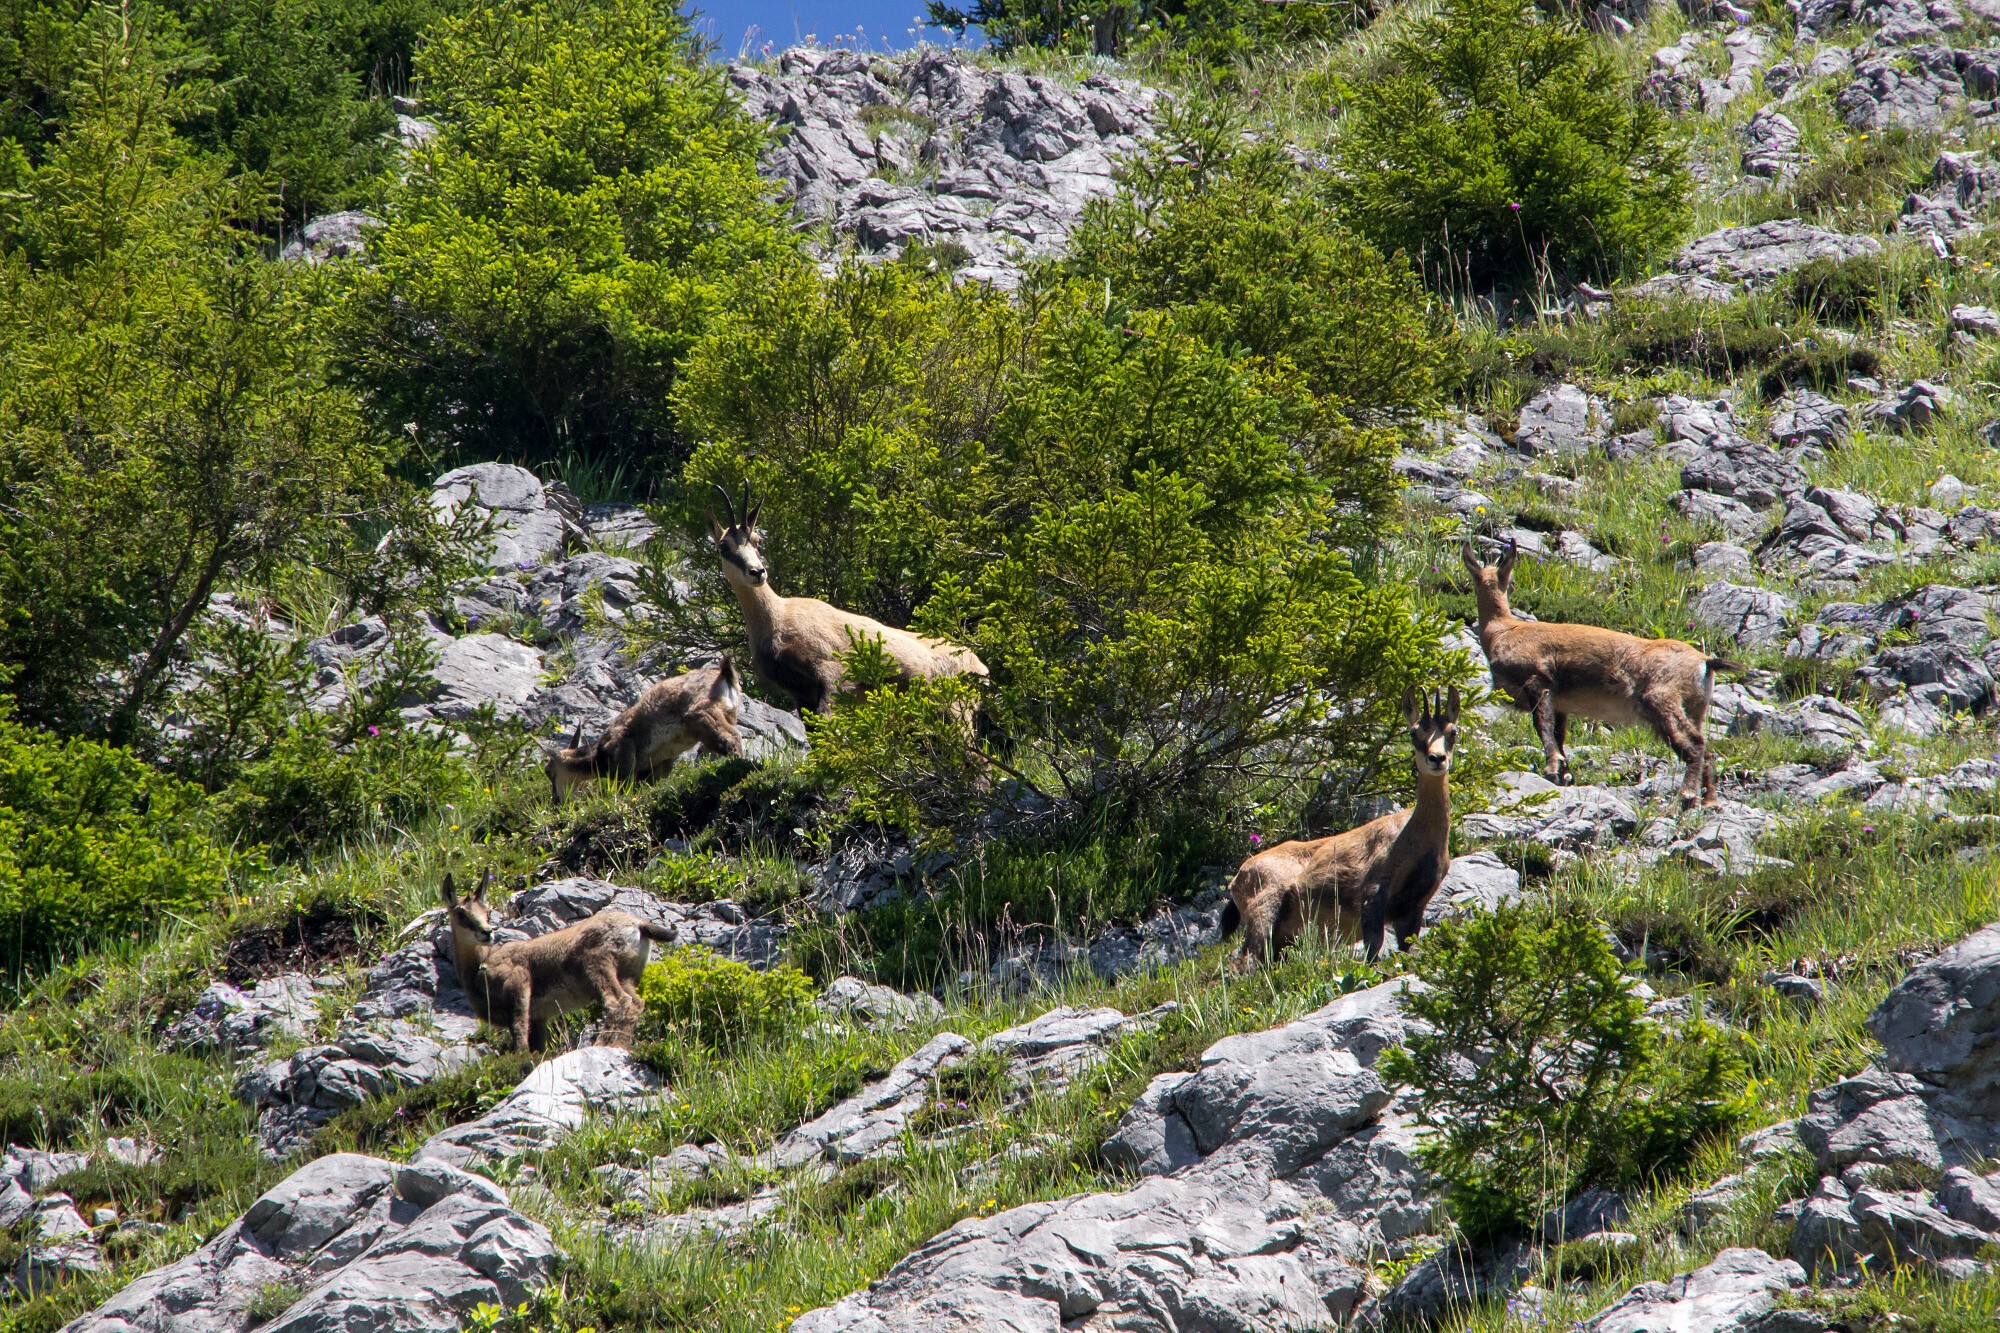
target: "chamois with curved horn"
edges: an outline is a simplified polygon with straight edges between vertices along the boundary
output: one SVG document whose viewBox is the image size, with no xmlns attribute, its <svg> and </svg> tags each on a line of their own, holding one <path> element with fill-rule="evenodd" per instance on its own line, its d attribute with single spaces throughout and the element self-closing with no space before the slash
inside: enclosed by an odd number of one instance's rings
<svg viewBox="0 0 2000 1333">
<path fill-rule="evenodd" d="M 1544 772 L 1552 781 L 1570 780 L 1566 749 L 1567 720 L 1572 714 L 1613 726 L 1646 726 L 1667 743 L 1687 766 L 1679 792 L 1683 809 L 1696 803 L 1716 805 L 1716 779 L 1704 728 L 1717 672 L 1742 672 L 1743 666 L 1680 640 L 1644 638 L 1595 626 L 1521 620 L 1512 614 L 1509 599 L 1519 549 L 1510 539 L 1494 567 L 1482 564 L 1469 541 L 1462 546 L 1462 560 L 1471 576 L 1478 609 L 1478 634 L 1495 690 L 1535 718 L 1545 754 Z"/>
<path fill-rule="evenodd" d="M 844 680 L 844 657 L 858 641 L 877 640 L 904 680 L 950 675 L 985 676 L 988 668 L 966 647 L 912 633 L 813 598 L 780 596 L 771 588 L 761 533 L 755 524 L 762 504 L 753 501 L 746 481 L 740 510 L 721 485 L 714 486 L 730 518 L 726 526 L 710 510 L 708 518 L 726 576 L 742 608 L 752 648 L 752 666 L 759 678 L 791 697 L 801 708 L 824 713 Z"/>
<path fill-rule="evenodd" d="M 543 742 L 553 801 L 560 805 L 572 789 L 585 781 L 606 777 L 632 782 L 664 775 L 679 756 L 699 745 L 707 754 L 737 756 L 743 752 L 738 716 L 743 696 L 735 663 L 726 654 L 717 665 L 653 683 L 587 747 L 579 725 L 568 747 Z"/>
<path fill-rule="evenodd" d="M 493 943 L 493 910 L 486 897 L 492 878 L 489 871 L 471 895 L 459 896 L 450 873 L 443 878 L 442 894 L 450 926 L 455 970 L 476 1014 L 487 1022 L 512 1029 L 516 1050 L 540 1049 L 549 1018 L 599 1002 L 603 1005 L 602 1045 L 630 1046 L 644 1007 L 637 988 L 653 943 L 672 940 L 673 931 L 611 908 L 570 926 L 535 938 Z"/>
<path fill-rule="evenodd" d="M 1449 868 L 1450 803 L 1448 769 L 1457 736 L 1460 696 L 1454 685 L 1442 699 L 1407 689 L 1402 702 L 1417 776 L 1417 803 L 1344 832 L 1319 839 L 1286 841 L 1247 858 L 1233 877 L 1222 923 L 1224 937 L 1241 924 L 1246 937 L 1231 967 L 1244 973 L 1289 947 L 1311 922 L 1338 943 L 1360 938 L 1371 961 L 1380 954 L 1387 930 L 1394 929 L 1398 950 L 1407 948 L 1422 930 L 1424 913 Z"/>
</svg>

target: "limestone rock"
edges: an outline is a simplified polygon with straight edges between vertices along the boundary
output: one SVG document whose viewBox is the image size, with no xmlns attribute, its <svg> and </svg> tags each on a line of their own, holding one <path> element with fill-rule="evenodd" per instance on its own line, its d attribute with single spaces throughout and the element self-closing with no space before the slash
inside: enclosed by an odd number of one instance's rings
<svg viewBox="0 0 2000 1333">
<path fill-rule="evenodd" d="M 521 713 L 540 685 L 543 653 L 498 634 L 477 633 L 451 641 L 442 649 L 432 673 L 437 685 L 427 705 L 429 713 L 446 721 L 464 721 L 477 715 L 482 708 L 491 704 L 496 716 L 506 719 Z"/>
<path fill-rule="evenodd" d="M 1729 728 L 1729 735 L 1775 734 L 1830 748 L 1849 750 L 1867 745 L 1867 726 L 1865 720 L 1848 705 L 1824 695 L 1811 695 L 1781 707 L 1754 705 L 1741 710 Z"/>
<path fill-rule="evenodd" d="M 868 1026 L 900 1030 L 917 1022 L 943 1017 L 943 1006 L 933 997 L 922 993 L 905 994 L 890 987 L 873 984 L 851 976 L 842 976 L 829 983 L 815 1003 L 822 1011 L 834 1016 L 851 1018 Z"/>
<path fill-rule="evenodd" d="M 1433 1229 L 1430 1202 L 1415 1173 L 1410 1130 L 1382 1112 L 1390 1097 L 1369 1066 L 1407 1030 L 1391 982 L 1348 996 L 1281 1029 L 1228 1039 L 1209 1049 L 1196 1073 L 1161 1076 L 1125 1116 L 1104 1151 L 1146 1176 L 1131 1189 L 1034 1204 L 960 1222 L 905 1258 L 866 1290 L 797 1319 L 792 1333 L 906 1333 L 949 1327 L 1050 1328 L 1092 1320 L 1140 1329 L 1320 1326 L 1347 1318 L 1363 1296 L 1368 1247 L 1401 1243 Z"/>
<path fill-rule="evenodd" d="M 366 211 L 350 210 L 321 215 L 310 220 L 294 239 L 285 244 L 280 254 L 281 259 L 315 266 L 333 259 L 359 259 L 365 255 L 367 234 L 383 225 L 380 218 Z"/>
<path fill-rule="evenodd" d="M 1778 402 L 1771 421 L 1771 434 L 1779 445 L 1790 448 L 1807 443 L 1828 449 L 1844 438 L 1850 427 L 1849 414 L 1844 406 L 1810 389 L 1794 389 L 1786 393 Z"/>
<path fill-rule="evenodd" d="M 657 1097 L 662 1080 L 627 1051 L 603 1046 L 570 1051 L 540 1065 L 492 1110 L 474 1120 L 443 1130 L 425 1143 L 414 1156 L 418 1160 L 437 1160 L 459 1168 L 481 1165 L 547 1149 L 581 1125 L 588 1115 L 643 1109 Z"/>
<path fill-rule="evenodd" d="M 1955 395 L 1948 388 L 1918 379 L 1901 389 L 1876 400 L 1865 409 L 1864 416 L 1870 424 L 1878 428 L 1899 433 L 1926 429 L 1955 403 Z"/>
<path fill-rule="evenodd" d="M 1490 912 L 1519 898 L 1521 876 L 1490 851 L 1482 849 L 1453 858 L 1444 879 L 1425 909 L 1424 921 L 1427 926 L 1447 918 L 1482 911 Z"/>
<path fill-rule="evenodd" d="M 795 48 L 784 53 L 773 67 L 731 66 L 728 78 L 749 113 L 786 131 L 765 154 L 762 166 L 806 222 L 822 223 L 866 258 L 890 258 L 917 244 L 958 247 L 962 276 L 1011 288 L 1020 282 L 1024 262 L 1059 249 L 1088 200 L 1113 193 L 1115 164 L 1147 134 L 1154 93 L 1098 73 L 1076 85 L 1050 76 L 992 69 L 957 51 L 928 50 L 895 59 L 860 52 Z"/>
<path fill-rule="evenodd" d="M 1739 163 L 1745 175 L 1781 182 L 1796 174 L 1800 161 L 1801 131 L 1792 120 L 1770 105 L 1755 112 L 1740 131 L 1745 146 Z"/>
<path fill-rule="evenodd" d="M 1683 465 L 1682 486 L 1733 498 L 1755 509 L 1767 509 L 1786 496 L 1802 493 L 1808 485 L 1804 472 L 1768 446 L 1739 438 L 1715 440 Z"/>
<path fill-rule="evenodd" d="M 479 1303 L 517 1306 L 551 1275 L 557 1253 L 544 1227 L 514 1211 L 499 1186 L 436 1162 L 403 1165 L 343 1152 L 315 1160 L 282 1181 L 212 1240 L 184 1259 L 144 1275 L 102 1305 L 65 1326 L 65 1333 L 244 1333 L 253 1326 L 276 1333 L 343 1333 L 362 1328 L 414 1333 L 455 1333 Z M 267 1323 L 252 1316 L 271 1290 L 295 1289 L 296 1299 Z"/>
<path fill-rule="evenodd" d="M 1601 404 L 1576 385 L 1566 383 L 1552 386 L 1538 394 L 1522 408 L 1515 436 L 1516 447 L 1531 454 L 1579 454 L 1585 452 L 1608 432 L 1609 420 Z"/>
<path fill-rule="evenodd" d="M 1945 118 L 1964 106 L 1965 98 L 1955 56 L 1949 47 L 1923 44 L 1901 53 L 1863 60 L 1856 67 L 1854 80 L 1838 93 L 1834 103 L 1843 121 L 1854 129 L 1875 132 L 1898 128 L 1920 133 L 1933 133 L 1941 129 Z"/>
<path fill-rule="evenodd" d="M 1779 1294 L 1803 1289 L 1807 1275 L 1796 1262 L 1774 1259 L 1760 1249 L 1735 1248 L 1723 1251 L 1707 1265 L 1663 1282 L 1643 1282 L 1581 1326 L 1581 1333 L 1659 1333 L 1663 1330 L 1686 1330 L 1690 1333 L 1727 1333 L 1749 1329 L 1776 1305 Z"/>
<path fill-rule="evenodd" d="M 558 555 L 569 541 L 582 535 L 581 508 L 562 489 L 546 486 L 525 468 L 501 463 L 483 463 L 447 472 L 432 483 L 431 505 L 442 519 L 449 520 L 468 504 L 486 513 L 493 527 L 484 554 L 489 564 L 497 568 L 527 569 L 541 564 Z"/>
<path fill-rule="evenodd" d="M 1881 252 L 1881 242 L 1872 236 L 1842 234 L 1795 220 L 1779 220 L 1750 226 L 1725 228 L 1688 242 L 1674 261 L 1674 271 L 1684 276 L 1697 276 L 1721 283 L 1739 282 L 1758 287 L 1818 259 L 1844 260 Z"/>
<path fill-rule="evenodd" d="M 320 1017 L 320 999 L 334 987 L 333 979 L 287 973 L 258 981 L 245 991 L 222 981 L 210 984 L 188 1011 L 170 1025 L 162 1037 L 167 1050 L 220 1050 L 239 1053 L 259 1052 L 281 1037 L 306 1038 Z"/>
<path fill-rule="evenodd" d="M 1796 605 L 1791 599 L 1768 589 L 1722 581 L 1705 587 L 1695 599 L 1693 614 L 1697 623 L 1727 635 L 1745 646 L 1760 646 L 1781 640 Z"/>
</svg>

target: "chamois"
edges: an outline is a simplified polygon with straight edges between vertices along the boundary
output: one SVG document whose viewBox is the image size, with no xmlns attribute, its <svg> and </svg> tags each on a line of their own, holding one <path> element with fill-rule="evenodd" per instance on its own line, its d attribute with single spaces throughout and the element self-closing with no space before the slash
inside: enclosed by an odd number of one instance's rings
<svg viewBox="0 0 2000 1333">
<path fill-rule="evenodd" d="M 1496 690 L 1535 718 L 1545 754 L 1544 772 L 1552 781 L 1569 781 L 1565 725 L 1572 714 L 1615 726 L 1645 725 L 1666 742 L 1687 765 L 1679 793 L 1683 809 L 1695 804 L 1698 787 L 1703 805 L 1716 804 L 1716 778 L 1705 735 L 1705 722 L 1717 672 L 1742 672 L 1743 666 L 1677 639 L 1646 639 L 1601 627 L 1520 620 L 1512 614 L 1508 598 L 1519 549 L 1509 540 L 1496 567 L 1480 564 L 1469 541 L 1462 547 L 1462 559 L 1472 578 L 1478 609 L 1478 635 Z"/>
<path fill-rule="evenodd" d="M 580 725 L 567 748 L 543 742 L 554 804 L 560 804 L 574 787 L 594 778 L 613 777 L 629 782 L 664 774 L 679 756 L 699 744 L 707 753 L 734 756 L 743 752 L 737 718 L 743 695 L 734 662 L 725 655 L 717 666 L 694 671 L 652 684 L 588 746 L 582 745 Z"/>
<path fill-rule="evenodd" d="M 1338 942 L 1361 938 L 1371 961 L 1381 953 L 1386 929 L 1393 928 L 1399 950 L 1408 947 L 1421 931 L 1425 909 L 1449 870 L 1449 763 L 1456 740 L 1460 698 L 1455 685 L 1444 698 L 1421 698 L 1413 686 L 1404 693 L 1403 710 L 1413 748 L 1417 781 L 1417 803 L 1345 832 L 1317 839 L 1287 841 L 1248 857 L 1234 874 L 1221 928 L 1226 937 L 1240 922 L 1246 937 L 1231 967 L 1244 973 L 1290 946 L 1311 920 Z"/>
<path fill-rule="evenodd" d="M 450 924 L 455 968 L 475 1012 L 486 1021 L 511 1028 L 516 1050 L 541 1049 L 549 1018 L 600 1001 L 603 1007 L 602 1045 L 630 1047 L 644 1006 L 636 987 L 650 956 L 651 942 L 672 940 L 672 931 L 616 910 L 605 910 L 569 927 L 532 939 L 493 944 L 492 910 L 486 898 L 491 876 L 484 877 L 471 897 L 460 898 L 448 873 L 441 886 Z"/>
<path fill-rule="evenodd" d="M 752 666 L 761 679 L 789 696 L 803 709 L 824 713 L 842 682 L 845 653 L 862 640 L 877 640 L 904 680 L 951 675 L 986 676 L 986 665 L 968 648 L 899 629 L 810 597 L 780 597 L 770 588 L 768 567 L 762 551 L 763 535 L 755 526 L 762 502 L 752 502 L 747 482 L 743 485 L 741 513 L 720 484 L 715 487 L 730 516 L 726 527 L 710 511 L 708 521 L 722 561 L 722 567 L 743 611 L 753 651 Z"/>
</svg>

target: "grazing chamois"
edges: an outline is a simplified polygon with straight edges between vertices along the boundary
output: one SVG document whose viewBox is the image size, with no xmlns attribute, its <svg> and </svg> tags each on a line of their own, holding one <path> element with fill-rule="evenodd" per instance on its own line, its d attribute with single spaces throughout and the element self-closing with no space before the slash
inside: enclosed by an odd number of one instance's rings
<svg viewBox="0 0 2000 1333">
<path fill-rule="evenodd" d="M 586 781 L 607 776 L 629 782 L 664 775 L 678 757 L 698 744 L 709 754 L 738 756 L 743 750 L 737 719 L 743 696 L 735 664 L 725 655 L 717 666 L 693 671 L 650 685 L 633 704 L 612 721 L 592 744 L 582 745 L 580 725 L 567 748 L 543 741 L 553 802 L 560 805 L 572 789 Z"/>
<path fill-rule="evenodd" d="M 450 924 L 455 970 L 477 1016 L 492 1024 L 511 1028 L 516 1050 L 540 1049 L 545 1039 L 547 1021 L 561 1013 L 602 1002 L 601 1045 L 630 1047 L 644 1005 L 636 988 L 650 955 L 651 942 L 672 940 L 672 931 L 616 910 L 604 910 L 583 921 L 539 937 L 495 945 L 487 891 L 491 876 L 484 877 L 471 897 L 460 898 L 448 873 L 441 886 Z"/>
<path fill-rule="evenodd" d="M 1494 689 L 1535 718 L 1545 754 L 1545 775 L 1563 783 L 1570 777 L 1566 749 L 1567 720 L 1572 714 L 1613 726 L 1647 725 L 1687 766 L 1679 793 L 1683 805 L 1716 804 L 1716 778 L 1705 735 L 1705 722 L 1717 672 L 1742 672 L 1743 666 L 1676 639 L 1647 639 L 1595 626 L 1538 622 L 1515 618 L 1508 602 L 1518 549 L 1510 539 L 1495 567 L 1482 565 L 1468 541 L 1460 553 L 1472 579 L 1478 610 L 1478 637 L 1488 660 Z"/>
<path fill-rule="evenodd" d="M 1231 966 L 1241 974 L 1288 948 L 1311 921 L 1337 942 L 1361 938 L 1370 961 L 1379 956 L 1387 929 L 1393 928 L 1399 949 L 1407 948 L 1421 931 L 1425 909 L 1449 870 L 1449 765 L 1456 738 L 1461 696 L 1454 685 L 1445 698 L 1421 698 L 1413 686 L 1404 693 L 1403 710 L 1415 756 L 1417 802 L 1348 831 L 1320 839 L 1287 841 L 1246 858 L 1233 877 L 1222 923 L 1224 937 L 1241 924 L 1246 937 Z"/>
<path fill-rule="evenodd" d="M 952 675 L 986 676 L 987 667 L 970 649 L 893 627 L 813 598 L 780 596 L 771 589 L 757 518 L 762 502 L 753 503 L 745 482 L 740 512 L 721 485 L 715 487 L 730 516 L 726 527 L 709 511 L 708 521 L 722 561 L 722 569 L 741 606 L 753 651 L 752 666 L 761 679 L 789 696 L 802 708 L 824 714 L 843 680 L 846 654 L 860 641 L 877 640 L 903 680 Z"/>
</svg>

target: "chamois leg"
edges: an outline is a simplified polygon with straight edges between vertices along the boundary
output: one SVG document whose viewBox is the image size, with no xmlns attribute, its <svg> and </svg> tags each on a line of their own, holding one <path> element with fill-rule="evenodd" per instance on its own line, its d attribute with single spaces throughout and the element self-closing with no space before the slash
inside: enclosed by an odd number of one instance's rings
<svg viewBox="0 0 2000 1333">
<path fill-rule="evenodd" d="M 1527 705 L 1535 720 L 1545 756 L 1544 774 L 1549 780 L 1560 783 L 1565 779 L 1566 764 L 1561 757 L 1561 744 L 1552 688 L 1545 682 L 1531 681 L 1524 688 Z"/>
<path fill-rule="evenodd" d="M 1385 939 L 1387 916 L 1387 895 L 1385 889 L 1379 888 L 1369 895 L 1362 912 L 1360 933 L 1367 961 L 1374 962 L 1381 952 Z M 1399 928 L 1398 943 L 1401 948 L 1401 933 Z"/>
<path fill-rule="evenodd" d="M 1679 793 L 1681 808 L 1686 809 L 1694 806 L 1703 787 L 1707 787 L 1706 798 L 1712 801 L 1713 795 L 1704 731 L 1689 720 L 1678 704 L 1662 705 L 1647 700 L 1645 711 L 1654 731 L 1669 745 L 1686 766 Z"/>
<path fill-rule="evenodd" d="M 585 966 L 585 976 L 599 997 L 604 1016 L 599 1028 L 599 1045 L 629 1048 L 636 1035 L 636 1025 L 641 1004 L 635 992 L 629 989 L 618 971 L 616 960 L 608 957 L 594 960 Z"/>
<path fill-rule="evenodd" d="M 1553 731 L 1556 750 L 1562 776 L 1560 781 L 1567 783 L 1573 781 L 1567 756 L 1567 729 L 1568 715 L 1556 711 L 1553 716 Z"/>
<path fill-rule="evenodd" d="M 532 991 L 528 985 L 509 987 L 510 1001 L 512 1005 L 512 1030 L 515 1050 L 522 1051 L 535 1049 L 534 1038 L 536 1034 L 531 1011 Z"/>
</svg>

